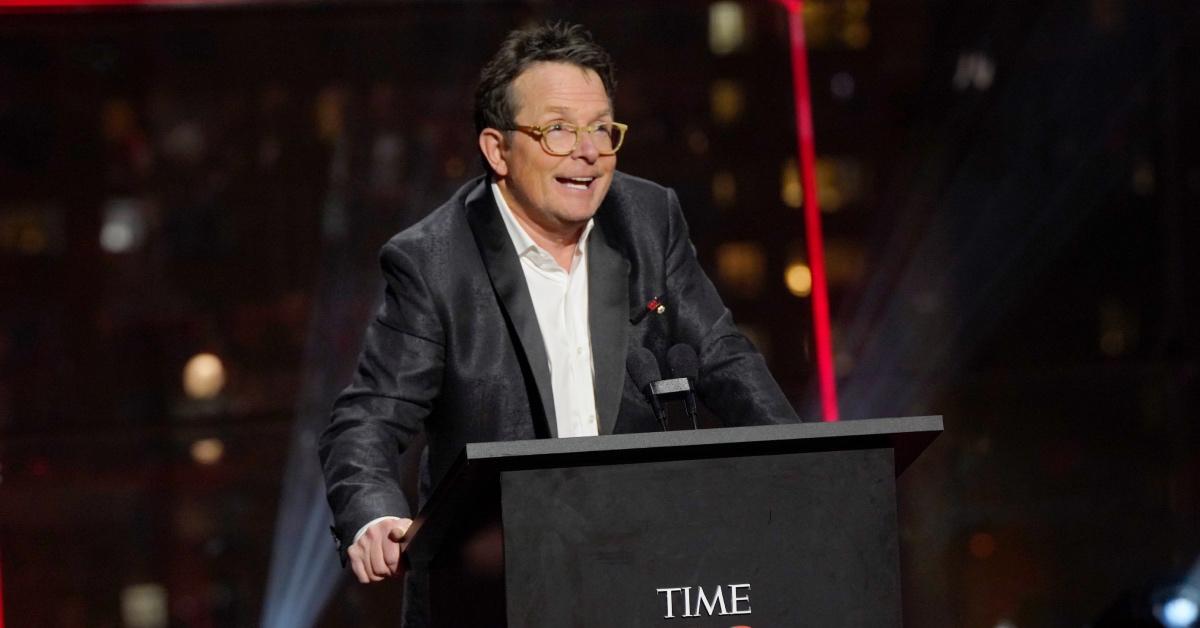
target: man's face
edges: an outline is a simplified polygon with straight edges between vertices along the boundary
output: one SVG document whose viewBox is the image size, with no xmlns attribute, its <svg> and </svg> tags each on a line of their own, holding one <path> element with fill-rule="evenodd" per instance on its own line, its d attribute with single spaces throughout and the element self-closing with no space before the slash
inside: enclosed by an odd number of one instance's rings
<svg viewBox="0 0 1200 628">
<path fill-rule="evenodd" d="M 516 130 L 510 133 L 499 149 L 503 164 L 497 170 L 500 185 L 513 212 L 551 236 L 577 233 L 595 213 L 608 191 L 616 162 L 615 155 L 601 156 L 592 141 L 584 133 L 574 151 L 565 156 L 555 156 L 545 151 L 537 138 Z M 566 122 L 581 127 L 600 121 L 612 121 L 611 105 L 602 81 L 594 71 L 562 62 L 542 62 L 531 66 L 516 78 L 511 87 L 517 125 L 542 126 L 555 122 Z"/>
</svg>

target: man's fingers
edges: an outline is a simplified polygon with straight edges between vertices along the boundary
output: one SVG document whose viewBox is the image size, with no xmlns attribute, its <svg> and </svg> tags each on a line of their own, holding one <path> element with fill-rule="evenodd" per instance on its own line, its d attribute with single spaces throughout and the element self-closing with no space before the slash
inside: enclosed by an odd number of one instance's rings
<svg viewBox="0 0 1200 628">
<path fill-rule="evenodd" d="M 347 554 L 350 560 L 352 569 L 361 583 L 376 582 L 403 573 L 400 541 L 404 539 L 408 528 L 412 524 L 412 519 L 393 519 L 381 521 L 371 527 L 348 549 Z"/>
<path fill-rule="evenodd" d="M 385 540 L 382 544 L 383 550 L 384 561 L 390 571 L 390 575 L 395 574 L 400 560 L 400 543 L 391 541 L 392 534 L 389 534 L 389 540 Z"/>
<path fill-rule="evenodd" d="M 363 562 L 360 558 L 352 558 L 350 562 L 352 570 L 359 582 L 365 584 L 371 582 Z"/>
<path fill-rule="evenodd" d="M 398 543 L 405 539 L 407 532 L 409 526 L 398 526 L 389 530 L 388 535 L 388 539 L 396 543 Z"/>
<path fill-rule="evenodd" d="M 389 543 L 385 540 L 380 540 L 369 544 L 368 552 L 369 556 L 372 576 L 383 577 L 391 575 L 391 570 L 386 563 L 383 552 L 383 546 Z"/>
</svg>

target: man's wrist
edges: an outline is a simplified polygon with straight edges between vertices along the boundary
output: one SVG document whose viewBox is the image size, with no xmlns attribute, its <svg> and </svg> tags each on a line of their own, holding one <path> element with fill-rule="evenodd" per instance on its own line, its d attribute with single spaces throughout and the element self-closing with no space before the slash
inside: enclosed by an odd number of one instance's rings
<svg viewBox="0 0 1200 628">
<path fill-rule="evenodd" d="M 363 525 L 356 533 L 352 540 L 351 545 L 357 542 L 371 526 L 381 521 L 390 519 L 401 520 L 402 518 L 398 516 L 387 515 L 385 516 L 378 517 Z"/>
</svg>

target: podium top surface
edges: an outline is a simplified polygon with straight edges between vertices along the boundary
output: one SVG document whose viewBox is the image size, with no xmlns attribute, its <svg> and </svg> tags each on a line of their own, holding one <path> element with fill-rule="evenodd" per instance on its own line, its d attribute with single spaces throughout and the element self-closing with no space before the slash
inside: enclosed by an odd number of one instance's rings
<svg viewBox="0 0 1200 628">
<path fill-rule="evenodd" d="M 554 466 L 562 464 L 595 464 L 778 453 L 788 451 L 815 451 L 885 446 L 894 448 L 897 477 L 943 430 L 942 416 L 920 416 L 758 426 L 715 428 L 568 438 L 472 443 L 466 446 L 461 463 L 471 466 L 496 467 L 500 469 Z"/>
<path fill-rule="evenodd" d="M 882 448 L 891 448 L 894 453 L 895 475 L 899 476 L 944 429 L 941 415 L 823 422 L 609 435 L 604 436 L 474 443 L 468 444 L 453 467 L 437 488 L 410 528 L 404 559 L 414 564 L 428 564 L 450 529 L 466 518 L 463 513 L 479 507 L 480 481 L 506 471 L 545 468 L 764 455 L 805 452 L 825 452 Z"/>
</svg>

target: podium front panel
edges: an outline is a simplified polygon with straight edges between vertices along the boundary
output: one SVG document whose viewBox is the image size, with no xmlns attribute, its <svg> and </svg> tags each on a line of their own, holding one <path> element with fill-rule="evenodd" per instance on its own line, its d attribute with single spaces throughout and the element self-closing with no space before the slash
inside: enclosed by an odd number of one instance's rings
<svg viewBox="0 0 1200 628">
<path fill-rule="evenodd" d="M 713 627 L 884 627 L 901 625 L 900 586 L 893 451 L 884 448 L 505 471 L 501 473 L 507 625 L 511 628 Z"/>
</svg>

